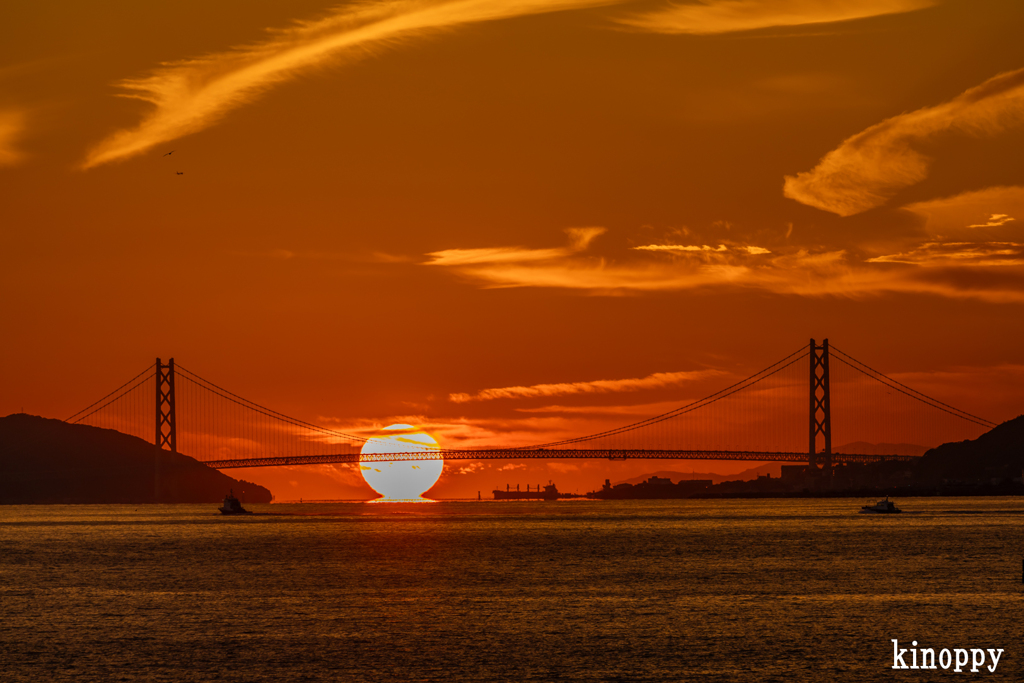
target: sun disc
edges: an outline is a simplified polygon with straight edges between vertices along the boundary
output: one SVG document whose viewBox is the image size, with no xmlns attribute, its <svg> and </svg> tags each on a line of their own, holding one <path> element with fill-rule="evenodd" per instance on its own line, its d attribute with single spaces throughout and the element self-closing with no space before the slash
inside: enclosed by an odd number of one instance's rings
<svg viewBox="0 0 1024 683">
<path fill-rule="evenodd" d="M 386 435 L 371 438 L 365 442 L 361 450 L 360 468 L 364 481 L 384 497 L 380 501 L 427 501 L 422 495 L 435 484 L 443 471 L 444 461 L 439 458 L 430 459 L 378 462 L 369 457 L 375 454 L 433 452 L 440 448 L 435 439 L 425 432 L 407 424 L 395 424 L 385 428 Z"/>
</svg>

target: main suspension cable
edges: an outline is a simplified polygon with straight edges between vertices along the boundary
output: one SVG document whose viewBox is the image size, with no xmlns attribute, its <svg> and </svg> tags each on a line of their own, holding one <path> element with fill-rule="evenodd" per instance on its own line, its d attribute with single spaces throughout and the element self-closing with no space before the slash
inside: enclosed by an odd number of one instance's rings
<svg viewBox="0 0 1024 683">
<path fill-rule="evenodd" d="M 181 365 L 177 365 L 175 369 L 183 371 L 182 377 L 205 389 L 241 406 L 277 420 L 299 426 L 332 436 L 363 442 L 370 440 L 366 437 L 361 437 L 330 429 L 296 419 L 263 406 L 231 392 L 188 370 Z"/>
<path fill-rule="evenodd" d="M 991 428 L 999 425 L 994 422 L 972 414 L 940 401 L 902 383 L 873 368 L 832 346 L 829 348 L 839 354 L 836 359 L 861 373 L 902 393 L 920 402 L 924 403 L 962 419 L 982 426 Z M 853 361 L 852 364 L 843 358 Z M 870 373 L 862 369 L 866 368 Z"/>
<path fill-rule="evenodd" d="M 155 364 L 150 364 L 150 365 L 140 373 L 124 384 L 97 401 L 64 420 L 64 422 L 69 422 L 83 413 L 89 410 L 98 404 L 101 403 L 111 396 L 117 393 L 137 380 L 138 378 L 151 371 Z"/>
<path fill-rule="evenodd" d="M 749 387 L 785 369 L 800 360 L 808 354 L 807 348 L 803 347 L 761 371 L 704 398 L 668 412 L 634 423 L 595 434 L 554 442 L 521 448 L 528 449 L 546 448 L 592 440 L 599 438 L 617 435 L 670 419 L 670 418 L 693 411 L 727 397 L 741 390 Z"/>
</svg>

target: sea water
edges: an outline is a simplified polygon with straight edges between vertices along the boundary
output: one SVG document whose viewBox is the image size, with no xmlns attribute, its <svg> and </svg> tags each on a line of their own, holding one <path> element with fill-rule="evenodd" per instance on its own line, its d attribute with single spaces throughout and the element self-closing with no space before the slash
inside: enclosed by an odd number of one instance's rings
<svg viewBox="0 0 1024 683">
<path fill-rule="evenodd" d="M 0 681 L 683 681 L 808 681 L 945 680 L 961 677 L 1019 681 L 1022 675 L 1024 502 L 1021 498 L 930 498 L 897 500 L 903 515 L 858 515 L 863 499 L 798 500 L 475 502 L 384 504 L 250 505 L 259 515 L 224 518 L 211 506 L 0 506 Z M 893 671 L 893 639 L 935 648 L 1003 648 L 996 672 Z"/>
</svg>

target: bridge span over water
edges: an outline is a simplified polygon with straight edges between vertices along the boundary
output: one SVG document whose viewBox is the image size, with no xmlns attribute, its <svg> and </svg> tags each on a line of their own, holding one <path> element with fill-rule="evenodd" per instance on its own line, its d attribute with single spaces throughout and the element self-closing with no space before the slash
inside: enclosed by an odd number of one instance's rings
<svg viewBox="0 0 1024 683">
<path fill-rule="evenodd" d="M 293 466 L 338 463 L 444 460 L 543 459 L 602 459 L 617 460 L 640 459 L 691 460 L 728 460 L 770 462 L 808 462 L 809 456 L 807 452 L 793 452 L 705 450 L 639 449 L 442 449 L 389 453 L 347 454 L 331 454 L 206 461 L 206 465 L 219 469 L 276 466 Z M 876 462 L 888 460 L 897 461 L 912 461 L 918 456 L 902 455 L 883 455 L 836 453 L 831 456 L 831 463 Z"/>
<path fill-rule="evenodd" d="M 290 417 L 240 396 L 171 361 L 157 361 L 111 393 L 66 420 L 105 427 L 153 440 L 160 449 L 187 454 L 216 469 L 416 460 L 572 459 L 593 458 L 613 459 L 728 460 L 801 463 L 825 470 L 841 464 L 914 459 L 928 446 L 975 437 L 997 425 L 923 393 L 829 345 L 813 341 L 766 368 L 701 399 L 686 401 L 673 410 L 596 433 L 527 446 L 472 448 L 429 447 L 410 441 L 409 451 L 363 453 L 363 445 L 381 436 L 344 432 Z"/>
</svg>

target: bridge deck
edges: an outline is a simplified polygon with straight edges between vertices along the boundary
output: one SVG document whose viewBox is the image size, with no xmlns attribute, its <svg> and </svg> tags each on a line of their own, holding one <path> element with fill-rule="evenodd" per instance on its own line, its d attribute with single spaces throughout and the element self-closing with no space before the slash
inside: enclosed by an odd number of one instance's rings
<svg viewBox="0 0 1024 683">
<path fill-rule="evenodd" d="M 338 463 L 413 461 L 421 460 L 548 459 L 606 459 L 615 460 L 638 459 L 701 460 L 724 460 L 807 463 L 809 456 L 807 452 L 773 452 L 751 451 L 618 449 L 489 449 L 473 450 L 440 449 L 424 452 L 359 454 L 355 453 L 326 454 L 295 456 L 265 457 L 204 461 L 210 468 L 221 469 L 255 467 L 290 466 Z M 910 461 L 919 456 L 891 455 L 832 454 L 832 463 L 865 463 L 885 461 Z"/>
</svg>

